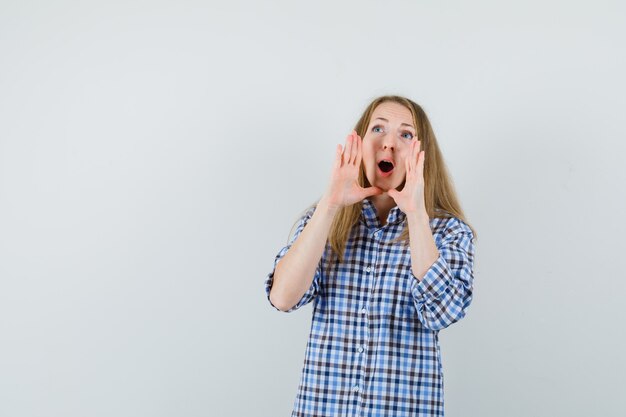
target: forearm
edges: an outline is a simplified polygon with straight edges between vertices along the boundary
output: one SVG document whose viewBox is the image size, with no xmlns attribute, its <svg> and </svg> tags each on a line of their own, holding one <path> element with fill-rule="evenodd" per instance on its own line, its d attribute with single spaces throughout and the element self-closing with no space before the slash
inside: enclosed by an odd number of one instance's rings
<svg viewBox="0 0 626 417">
<path fill-rule="evenodd" d="M 274 280 L 270 295 L 271 302 L 280 309 L 285 311 L 294 306 L 311 286 L 315 271 L 323 253 L 337 209 L 330 208 L 322 197 L 311 218 L 298 237 L 285 255 L 277 264 L 274 273 Z"/>
<path fill-rule="evenodd" d="M 406 213 L 409 230 L 411 261 L 411 268 L 414 276 L 420 281 L 428 270 L 439 257 L 439 252 L 435 243 L 429 223 L 429 218 L 426 210 Z"/>
</svg>

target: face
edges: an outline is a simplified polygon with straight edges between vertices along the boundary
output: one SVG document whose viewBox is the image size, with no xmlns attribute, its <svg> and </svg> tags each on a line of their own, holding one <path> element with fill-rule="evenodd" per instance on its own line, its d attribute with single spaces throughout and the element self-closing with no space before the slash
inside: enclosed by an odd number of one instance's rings
<svg viewBox="0 0 626 417">
<path fill-rule="evenodd" d="M 406 172 L 405 165 L 405 160 L 409 152 L 411 143 L 417 139 L 417 134 L 412 115 L 408 108 L 395 102 L 383 102 L 376 107 L 369 122 L 363 141 L 363 163 L 366 176 L 370 184 L 386 191 L 392 188 L 397 188 L 403 184 Z"/>
</svg>

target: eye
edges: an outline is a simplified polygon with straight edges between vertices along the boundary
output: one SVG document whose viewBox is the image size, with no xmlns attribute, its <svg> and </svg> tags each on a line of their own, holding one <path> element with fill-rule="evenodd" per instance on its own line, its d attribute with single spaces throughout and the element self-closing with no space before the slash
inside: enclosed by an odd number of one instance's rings
<svg viewBox="0 0 626 417">
<path fill-rule="evenodd" d="M 407 139 L 412 139 L 414 137 L 412 133 L 408 131 L 406 131 L 402 134 L 402 138 L 403 137 Z"/>
<path fill-rule="evenodd" d="M 382 127 L 378 125 L 376 126 L 375 126 L 371 129 L 373 133 L 374 132 L 379 133 L 377 132 L 381 131 L 376 129 L 382 129 Z"/>
</svg>

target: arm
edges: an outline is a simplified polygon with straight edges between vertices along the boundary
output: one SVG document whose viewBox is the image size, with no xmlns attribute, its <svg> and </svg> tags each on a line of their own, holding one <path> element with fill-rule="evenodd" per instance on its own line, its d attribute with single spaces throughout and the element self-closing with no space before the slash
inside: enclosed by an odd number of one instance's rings
<svg viewBox="0 0 626 417">
<path fill-rule="evenodd" d="M 464 317 L 466 310 L 472 299 L 473 272 L 472 272 L 474 251 L 472 230 L 458 218 L 451 218 L 446 225 L 446 235 L 442 239 L 438 247 L 433 238 L 425 205 L 424 192 L 424 171 L 425 151 L 420 151 L 421 143 L 418 139 L 411 144 L 411 149 L 405 160 L 406 174 L 406 182 L 401 192 L 391 188 L 388 192 L 408 218 L 411 256 L 410 288 L 420 322 L 428 329 L 439 330 L 448 326 Z"/>
<path fill-rule="evenodd" d="M 432 233 L 430 228 L 428 215 L 426 211 L 416 211 L 406 213 L 409 230 L 411 261 L 411 267 L 413 275 L 420 281 L 432 264 L 436 261 L 440 254 L 434 241 Z"/>
<path fill-rule="evenodd" d="M 286 248 L 286 252 L 276 265 L 273 274 L 273 282 L 270 287 L 269 300 L 278 309 L 282 311 L 290 311 L 311 300 L 303 298 L 307 290 L 311 290 L 310 299 L 315 295 L 318 285 L 312 285 L 315 277 L 319 275 L 317 268 L 324 250 L 333 220 L 337 210 L 329 207 L 323 197 L 317 206 L 310 220 L 300 227 L 301 233 L 295 237 L 295 241 L 292 246 Z"/>
<path fill-rule="evenodd" d="M 430 229 L 425 230 L 429 223 L 419 222 L 422 228 L 414 226 L 413 233 L 410 228 L 412 270 L 411 271 L 411 291 L 420 321 L 425 327 L 434 330 L 439 330 L 447 327 L 463 318 L 472 300 L 473 282 L 473 266 L 474 252 L 473 235 L 470 228 L 458 219 L 452 218 L 446 227 L 447 233 L 440 242 L 436 257 L 432 248 L 435 244 L 431 233 L 430 240 L 426 239 L 426 232 L 430 233 Z M 430 262 L 430 267 L 423 267 Z M 419 236 L 414 239 L 414 235 Z"/>
<path fill-rule="evenodd" d="M 358 184 L 358 175 L 362 156 L 361 139 L 354 130 L 347 138 L 345 149 L 338 144 L 329 186 L 318 204 L 312 217 L 303 219 L 294 238 L 293 247 L 287 246 L 280 252 L 275 261 L 275 271 L 269 274 L 266 283 L 266 291 L 271 304 L 280 310 L 289 312 L 296 309 L 310 301 L 315 295 L 319 286 L 319 265 L 334 218 L 340 208 L 354 204 L 370 196 L 382 193 L 378 187 L 364 188 Z"/>
</svg>

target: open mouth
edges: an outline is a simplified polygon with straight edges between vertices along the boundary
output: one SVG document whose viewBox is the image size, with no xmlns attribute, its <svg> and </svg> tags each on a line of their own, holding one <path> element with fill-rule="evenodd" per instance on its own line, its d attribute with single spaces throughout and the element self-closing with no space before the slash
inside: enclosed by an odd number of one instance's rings
<svg viewBox="0 0 626 417">
<path fill-rule="evenodd" d="M 394 166 L 392 162 L 385 160 L 383 160 L 378 163 L 378 166 L 382 172 L 387 173 L 391 172 L 394 168 Z"/>
</svg>

